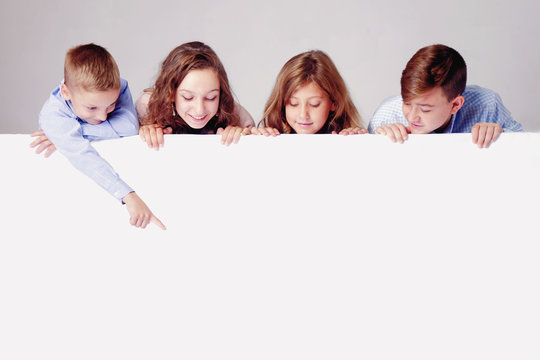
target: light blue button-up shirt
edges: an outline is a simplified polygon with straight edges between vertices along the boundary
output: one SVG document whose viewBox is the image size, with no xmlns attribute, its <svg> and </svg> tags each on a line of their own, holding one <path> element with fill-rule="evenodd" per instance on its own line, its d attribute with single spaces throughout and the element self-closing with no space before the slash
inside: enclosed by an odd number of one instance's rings
<svg viewBox="0 0 540 360">
<path fill-rule="evenodd" d="M 39 126 L 44 132 L 47 137 L 56 147 L 76 168 L 91 178 L 99 185 L 116 198 L 120 200 L 133 190 L 119 176 L 114 170 L 97 152 L 91 145 L 91 141 L 119 138 L 138 134 L 138 120 L 130 91 L 126 80 L 121 79 L 121 86 L 119 95 L 115 108 L 108 116 L 107 120 L 97 125 L 92 125 L 77 117 L 70 101 L 65 101 L 60 92 L 60 85 L 53 91 L 41 109 L 39 116 Z"/>
<path fill-rule="evenodd" d="M 496 123 L 502 125 L 503 131 L 516 132 L 523 131 L 522 125 L 514 120 L 508 110 L 503 104 L 499 95 L 493 91 L 476 85 L 466 86 L 466 88 L 462 95 L 465 99 L 463 106 L 457 113 L 453 115 L 449 123 L 444 128 L 437 130 L 437 132 L 446 133 L 464 133 L 471 132 L 472 127 L 477 123 L 482 122 Z M 377 127 L 393 123 L 400 123 L 408 126 L 409 124 L 404 115 L 402 109 L 403 100 L 401 96 L 394 96 L 383 101 L 374 114 L 369 124 L 368 129 L 370 133 L 374 133 Z"/>
</svg>

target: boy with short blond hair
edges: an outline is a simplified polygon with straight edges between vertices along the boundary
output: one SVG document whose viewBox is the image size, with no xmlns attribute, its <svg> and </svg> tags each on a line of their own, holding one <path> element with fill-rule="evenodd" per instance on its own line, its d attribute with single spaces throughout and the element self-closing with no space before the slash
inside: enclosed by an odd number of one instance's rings
<svg viewBox="0 0 540 360">
<path fill-rule="evenodd" d="M 385 100 L 374 113 L 368 128 L 370 132 L 388 136 L 392 141 L 401 143 L 408 138 L 408 133 L 416 134 L 439 133 L 472 133 L 473 142 L 480 147 L 487 147 L 504 131 L 523 131 L 522 125 L 512 119 L 510 113 L 503 104 L 498 94 L 490 90 L 477 86 L 466 86 L 467 72 L 465 61 L 457 51 L 447 46 L 438 44 L 425 47 L 417 51 L 407 64 L 402 73 L 401 82 L 401 95 Z"/>
<path fill-rule="evenodd" d="M 130 223 L 135 226 L 145 228 L 150 221 L 164 229 L 164 225 L 153 214 L 138 196 L 118 175 L 114 170 L 97 152 L 91 145 L 90 141 L 119 138 L 138 134 L 138 120 L 127 81 L 120 78 L 118 67 L 112 56 L 103 47 L 93 44 L 87 44 L 74 47 L 67 52 L 64 67 L 64 81 L 54 90 L 43 106 L 39 116 L 40 131 L 33 133 L 37 138 L 30 146 L 39 146 L 37 153 L 47 149 L 46 156 L 50 155 L 56 148 L 78 169 L 119 200 L 126 204 L 130 217 Z"/>
<path fill-rule="evenodd" d="M 87 90 L 97 90 L 102 91 L 112 89 L 120 88 L 121 81 L 117 65 L 113 57 L 103 47 L 93 44 L 88 44 L 71 48 L 66 54 L 64 66 L 64 83 L 73 88 L 78 87 L 82 87 Z"/>
</svg>

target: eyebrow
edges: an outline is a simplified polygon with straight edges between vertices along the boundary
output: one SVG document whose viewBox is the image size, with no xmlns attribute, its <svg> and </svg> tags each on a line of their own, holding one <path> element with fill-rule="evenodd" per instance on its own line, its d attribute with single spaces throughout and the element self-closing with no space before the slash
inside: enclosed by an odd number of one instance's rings
<svg viewBox="0 0 540 360">
<path fill-rule="evenodd" d="M 190 93 L 190 94 L 194 92 L 193 91 L 186 89 L 179 88 L 179 91 Z M 216 89 L 211 90 L 206 94 L 213 92 L 221 90 L 218 88 Z"/>
<path fill-rule="evenodd" d="M 316 99 L 324 99 L 324 96 L 314 96 L 307 98 L 307 100 Z M 299 98 L 295 96 L 291 96 L 290 99 L 297 99 Z"/>
<path fill-rule="evenodd" d="M 96 105 L 88 104 L 84 105 L 87 107 L 97 107 L 95 108 L 99 107 Z M 114 105 L 118 100 L 118 99 L 114 101 L 114 102 L 107 106 L 108 107 Z"/>
</svg>

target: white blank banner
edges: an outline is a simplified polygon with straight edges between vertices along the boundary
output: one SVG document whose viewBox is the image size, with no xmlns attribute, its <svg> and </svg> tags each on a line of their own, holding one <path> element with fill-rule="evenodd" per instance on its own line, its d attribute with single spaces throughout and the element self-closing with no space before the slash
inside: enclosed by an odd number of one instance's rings
<svg viewBox="0 0 540 360">
<path fill-rule="evenodd" d="M 416 135 L 400 146 L 380 136 L 284 135 L 274 138 L 244 136 L 238 145 L 222 146 L 217 136 L 167 136 L 162 150 L 153 152 L 137 137 L 93 144 L 168 228 L 165 232 L 152 225 L 144 230 L 129 226 L 127 209 L 70 165 L 59 152 L 47 159 L 32 153 L 29 135 L 0 135 L 1 164 L 0 317 L 0 359 L 524 359 L 540 358 L 540 246 L 539 215 L 540 193 L 540 133 L 505 134 L 487 150 L 472 145 L 470 135 Z"/>
</svg>

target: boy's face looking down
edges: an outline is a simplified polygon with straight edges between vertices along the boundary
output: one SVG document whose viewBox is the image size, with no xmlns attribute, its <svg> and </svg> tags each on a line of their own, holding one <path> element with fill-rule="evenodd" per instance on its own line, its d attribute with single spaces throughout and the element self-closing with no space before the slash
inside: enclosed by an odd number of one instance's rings
<svg viewBox="0 0 540 360">
<path fill-rule="evenodd" d="M 430 133 L 445 126 L 450 120 L 452 115 L 456 113 L 462 106 L 464 102 L 464 97 L 460 95 L 449 101 L 447 97 L 439 85 L 423 94 L 403 102 L 402 110 L 404 115 L 409 123 L 409 127 L 412 134 L 425 134 Z"/>
<path fill-rule="evenodd" d="M 92 125 L 97 125 L 108 119 L 108 114 L 112 112 L 115 108 L 120 89 L 110 89 L 101 91 L 97 90 L 86 90 L 80 87 L 70 88 L 69 89 L 65 83 L 61 85 L 61 93 L 64 99 L 71 102 L 75 114 L 81 119 Z"/>
</svg>

